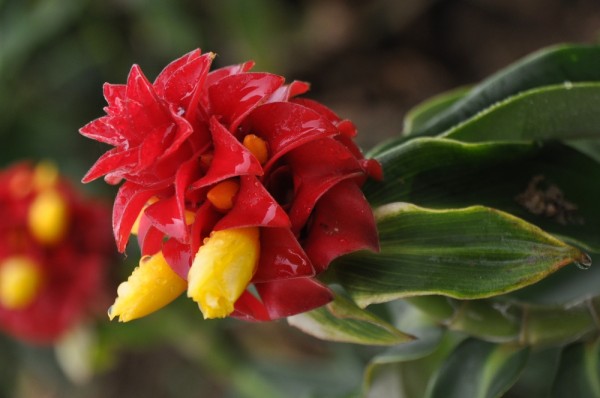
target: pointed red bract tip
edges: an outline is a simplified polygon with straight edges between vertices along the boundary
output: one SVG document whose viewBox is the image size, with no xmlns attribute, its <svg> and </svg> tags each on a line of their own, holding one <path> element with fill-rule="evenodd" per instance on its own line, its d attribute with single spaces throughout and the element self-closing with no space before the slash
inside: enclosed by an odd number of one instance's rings
<svg viewBox="0 0 600 398">
<path fill-rule="evenodd" d="M 247 291 L 240 296 L 231 315 L 250 320 L 268 320 L 291 315 L 318 307 L 333 299 L 330 290 L 313 278 L 339 256 L 360 249 L 378 250 L 377 231 L 371 210 L 360 189 L 366 178 L 381 179 L 381 169 L 377 161 L 365 159 L 353 139 L 358 131 L 352 122 L 341 118 L 322 103 L 297 97 L 309 91 L 309 83 L 294 81 L 286 85 L 283 77 L 263 72 L 248 72 L 254 64 L 249 62 L 209 71 L 214 55 L 194 50 L 169 64 L 151 84 L 137 65 L 133 66 L 125 85 L 105 84 L 106 115 L 83 127 L 80 134 L 115 147 L 97 161 L 84 178 L 84 183 L 103 176 L 110 183 L 125 181 L 118 193 L 113 210 L 113 228 L 119 251 L 124 251 L 135 222 L 142 255 L 152 255 L 161 250 L 174 272 L 185 279 L 196 253 L 213 232 L 258 226 L 260 233 L 260 260 Z M 226 195 L 218 193 L 223 183 L 238 187 Z"/>
</svg>

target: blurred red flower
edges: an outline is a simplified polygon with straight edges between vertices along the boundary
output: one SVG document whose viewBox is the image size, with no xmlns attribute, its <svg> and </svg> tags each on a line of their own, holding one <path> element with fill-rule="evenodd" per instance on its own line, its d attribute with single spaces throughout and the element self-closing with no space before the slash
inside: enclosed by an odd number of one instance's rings
<svg viewBox="0 0 600 398">
<path fill-rule="evenodd" d="M 122 284 L 111 317 L 119 315 L 123 321 L 145 315 L 161 307 L 187 289 L 207 318 L 231 316 L 252 320 L 267 320 L 288 316 L 321 306 L 333 299 L 330 290 L 314 279 L 338 256 L 360 249 L 378 250 L 378 238 L 372 212 L 360 189 L 367 177 L 381 178 L 381 169 L 377 161 L 365 159 L 353 141 L 357 129 L 350 121 L 341 119 L 323 104 L 296 97 L 308 91 L 308 84 L 296 81 L 285 85 L 283 77 L 268 73 L 249 72 L 252 62 L 209 71 L 214 55 L 195 50 L 168 65 L 151 84 L 137 65 L 132 68 L 125 85 L 104 84 L 106 115 L 84 126 L 81 135 L 115 146 L 95 163 L 82 181 L 87 182 L 103 176 L 110 185 L 125 180 L 116 197 L 113 210 L 113 229 L 119 251 L 124 251 L 131 232 L 136 234 L 144 257 L 126 284 Z M 152 275 L 157 275 L 171 287 L 162 300 L 155 298 L 163 289 Z"/>
<path fill-rule="evenodd" d="M 59 176 L 55 167 L 42 162 L 34 168 L 30 164 L 22 163 L 11 167 L 0 173 L 0 239 L 3 243 L 0 247 L 0 329 L 16 338 L 35 343 L 51 343 L 57 339 L 88 312 L 97 311 L 98 300 L 102 297 L 108 262 L 114 258 L 110 234 L 110 223 L 106 221 L 110 210 L 104 204 L 85 199 L 66 181 Z"/>
</svg>

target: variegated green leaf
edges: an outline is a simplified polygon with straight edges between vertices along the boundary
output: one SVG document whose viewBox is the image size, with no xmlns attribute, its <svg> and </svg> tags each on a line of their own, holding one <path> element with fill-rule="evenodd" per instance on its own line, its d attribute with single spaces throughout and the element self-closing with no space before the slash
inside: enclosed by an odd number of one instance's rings
<svg viewBox="0 0 600 398">
<path fill-rule="evenodd" d="M 591 298 L 587 297 L 564 305 L 535 305 L 528 302 L 515 301 L 509 294 L 490 299 L 474 300 L 455 300 L 440 296 L 418 296 L 404 299 L 430 316 L 450 330 L 460 332 L 492 342 L 512 342 L 524 345 L 562 345 L 571 343 L 598 330 L 597 318 L 600 311 L 600 296 Z"/>
<path fill-rule="evenodd" d="M 394 325 L 399 329 L 410 333 L 415 336 L 416 340 L 392 347 L 372 359 L 366 367 L 363 388 L 366 397 L 384 397 L 392 396 L 405 397 L 422 396 L 426 385 L 433 369 L 432 363 L 438 363 L 460 341 L 452 336 L 446 336 L 444 329 L 437 324 L 435 320 L 415 307 L 402 300 L 398 300 L 387 305 L 392 316 Z"/>
<path fill-rule="evenodd" d="M 547 277 L 535 284 L 507 294 L 504 298 L 513 302 L 540 307 L 542 306 L 547 307 L 551 306 L 556 307 L 571 307 L 575 304 L 594 297 L 600 297 L 600 265 L 600 255 L 596 254 L 591 254 L 592 266 L 584 272 L 576 267 L 565 267 Z"/>
<path fill-rule="evenodd" d="M 509 397 L 550 397 L 550 391 L 552 386 L 552 382 L 557 370 L 562 349 L 561 347 L 550 347 L 546 348 L 540 348 L 532 349 L 526 366 L 517 381 L 505 396 Z"/>
<path fill-rule="evenodd" d="M 411 129 L 411 137 L 423 135 L 432 136 L 440 134 L 463 122 L 499 102 L 523 92 L 537 88 L 565 83 L 592 82 L 600 82 L 600 47 L 583 45 L 560 45 L 543 49 L 524 58 L 494 74 L 477 85 L 465 96 L 431 118 L 418 129 Z M 381 145 L 377 149 L 372 151 L 373 154 L 379 154 L 405 141 L 408 137 L 399 137 Z"/>
<path fill-rule="evenodd" d="M 526 363 L 528 358 L 529 350 L 515 345 L 498 345 L 478 340 L 471 339 L 461 343 L 445 362 L 429 385 L 425 398 L 493 398 L 500 397 L 515 383 Z"/>
<path fill-rule="evenodd" d="M 587 398 L 600 398 L 600 338 L 593 342 L 587 342 L 573 344 L 565 348 L 562 354 L 559 368 L 553 386 L 551 397 L 556 398 L 586 397 Z"/>
<path fill-rule="evenodd" d="M 439 342 L 427 340 L 419 343 L 409 343 L 392 350 L 394 351 L 375 358 L 367 371 L 364 386 L 364 396 L 370 398 L 382 398 L 393 397 L 404 398 L 423 397 L 430 379 L 435 372 L 460 342 L 464 340 L 464 336 L 452 333 L 446 333 Z"/>
<path fill-rule="evenodd" d="M 569 263 L 588 261 L 589 257 L 579 249 L 568 245 L 523 220 L 503 212 L 479 206 L 453 210 L 431 210 L 404 203 L 397 203 L 384 206 L 376 210 L 381 246 L 381 253 L 360 252 L 344 257 L 329 268 L 333 278 L 340 282 L 360 306 L 393 300 L 401 297 L 430 294 L 440 294 L 452 297 L 472 299 L 495 296 L 534 283 Z"/>
<path fill-rule="evenodd" d="M 600 163 L 569 147 L 555 143 L 548 143 L 541 145 L 530 143 L 462 143 L 457 141 L 437 138 L 417 138 L 377 157 L 383 166 L 385 178 L 383 182 L 370 182 L 365 185 L 365 193 L 373 205 L 402 201 L 435 208 L 453 208 L 474 205 L 483 205 L 500 209 L 522 218 L 563 239 L 591 251 L 600 251 L 600 223 L 594 221 L 600 219 L 600 185 L 589 182 L 600 180 Z"/>
<path fill-rule="evenodd" d="M 393 345 L 407 342 L 413 340 L 413 336 L 402 332 L 387 322 L 373 314 L 360 308 L 350 300 L 337 293 L 334 301 L 323 307 L 287 318 L 289 324 L 298 328 L 306 333 L 325 340 L 373 345 Z"/>
</svg>

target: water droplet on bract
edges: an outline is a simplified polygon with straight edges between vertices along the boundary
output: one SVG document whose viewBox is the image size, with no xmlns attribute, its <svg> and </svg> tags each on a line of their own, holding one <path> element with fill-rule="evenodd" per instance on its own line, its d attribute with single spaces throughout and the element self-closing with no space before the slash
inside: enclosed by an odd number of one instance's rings
<svg viewBox="0 0 600 398">
<path fill-rule="evenodd" d="M 579 261 L 575 261 L 575 265 L 580 269 L 584 270 L 588 270 L 591 267 L 592 263 L 592 258 L 586 253 L 582 253 L 582 254 L 578 260 Z"/>
<path fill-rule="evenodd" d="M 108 317 L 112 319 L 113 306 L 111 305 L 108 309 L 107 313 Z"/>
</svg>

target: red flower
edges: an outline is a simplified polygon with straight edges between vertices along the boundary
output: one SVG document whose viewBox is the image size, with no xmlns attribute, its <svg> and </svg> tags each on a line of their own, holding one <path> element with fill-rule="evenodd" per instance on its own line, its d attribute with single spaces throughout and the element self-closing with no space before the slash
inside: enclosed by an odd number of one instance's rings
<svg viewBox="0 0 600 398">
<path fill-rule="evenodd" d="M 102 290 L 107 260 L 113 256 L 110 239 L 110 226 L 106 219 L 109 210 L 103 205 L 83 199 L 67 182 L 61 179 L 53 166 L 43 163 L 34 168 L 27 164 L 14 165 L 0 174 L 0 238 L 3 243 L 0 247 L 0 328 L 17 338 L 35 343 L 51 343 L 93 307 Z"/>
<path fill-rule="evenodd" d="M 112 149 L 100 158 L 83 179 L 86 183 L 103 175 L 110 185 L 125 180 L 118 193 L 113 210 L 113 227 L 118 249 L 123 252 L 132 231 L 136 233 L 144 258 L 128 282 L 121 285 L 112 315 L 128 320 L 158 309 L 186 289 L 207 317 L 233 316 L 253 320 L 266 320 L 293 315 L 326 304 L 332 297 L 329 289 L 314 279 L 337 256 L 360 249 L 378 250 L 378 238 L 371 210 L 360 189 L 367 176 L 382 178 L 378 162 L 365 159 L 352 140 L 356 133 L 355 126 L 319 103 L 295 97 L 308 91 L 308 84 L 296 81 L 284 85 L 284 78 L 273 74 L 249 72 L 252 62 L 209 71 L 214 55 L 195 50 L 168 65 L 151 84 L 136 65 L 131 69 L 126 85 L 105 84 L 106 115 L 80 129 L 84 136 L 113 145 Z M 153 274 L 169 280 L 168 286 L 177 286 L 158 300 L 156 292 L 161 290 Z"/>
</svg>

